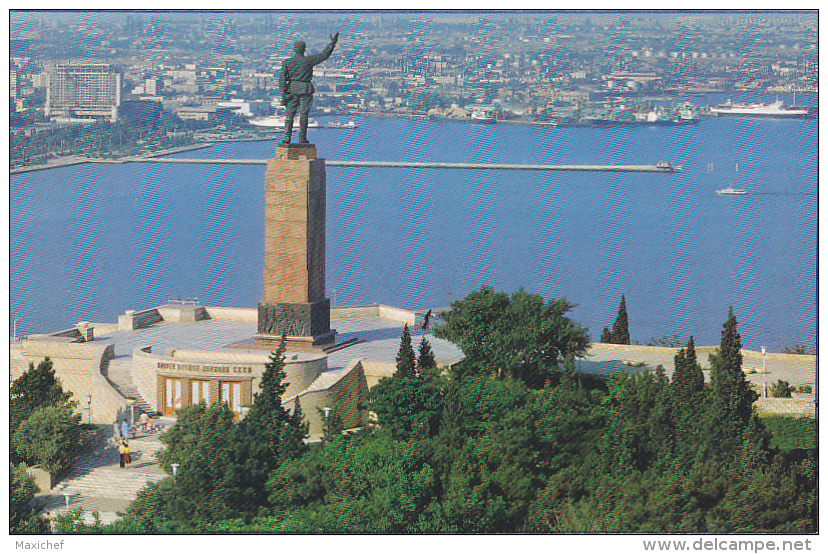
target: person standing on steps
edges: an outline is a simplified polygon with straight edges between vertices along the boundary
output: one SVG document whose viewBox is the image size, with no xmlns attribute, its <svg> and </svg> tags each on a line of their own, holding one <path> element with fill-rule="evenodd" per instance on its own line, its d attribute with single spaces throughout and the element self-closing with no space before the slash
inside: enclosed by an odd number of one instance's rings
<svg viewBox="0 0 828 554">
<path fill-rule="evenodd" d="M 120 438 L 120 423 L 116 420 L 113 424 L 113 437 L 117 442 Z"/>
<path fill-rule="evenodd" d="M 147 420 L 148 416 L 147 416 L 146 412 L 142 412 L 140 416 L 139 417 L 139 423 L 141 427 L 142 433 L 146 433 L 147 431 Z"/>
<path fill-rule="evenodd" d="M 125 440 L 129 437 L 129 422 L 125 419 L 124 419 L 121 424 L 121 438 Z"/>
<path fill-rule="evenodd" d="M 279 82 L 279 86 L 283 96 L 282 102 L 286 109 L 285 130 L 285 137 L 281 144 L 286 145 L 291 143 L 293 123 L 297 110 L 299 111 L 300 121 L 299 144 L 309 144 L 307 137 L 308 116 L 315 90 L 312 83 L 313 73 L 313 67 L 328 59 L 333 51 L 338 40 L 339 32 L 331 37 L 331 42 L 321 53 L 308 56 L 304 55 L 306 47 L 305 41 L 295 41 L 294 46 L 294 56 L 283 61 Z"/>
<path fill-rule="evenodd" d="M 122 469 L 125 468 L 126 452 L 125 441 L 120 441 L 118 446 L 118 450 L 120 459 L 120 466 Z"/>
<path fill-rule="evenodd" d="M 124 463 L 126 468 L 130 468 L 129 467 L 131 463 L 131 455 L 129 445 L 126 439 L 123 443 L 124 449 Z"/>
</svg>

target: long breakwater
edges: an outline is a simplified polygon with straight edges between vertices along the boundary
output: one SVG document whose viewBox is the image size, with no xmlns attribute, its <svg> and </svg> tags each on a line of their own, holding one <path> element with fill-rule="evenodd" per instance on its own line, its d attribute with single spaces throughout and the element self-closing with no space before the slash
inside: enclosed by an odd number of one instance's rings
<svg viewBox="0 0 828 554">
<path fill-rule="evenodd" d="M 425 162 L 350 161 L 343 161 L 327 160 L 326 165 L 332 167 L 410 168 L 465 169 L 502 170 L 564 171 L 602 171 L 670 173 L 681 170 L 681 166 L 674 165 L 664 162 L 652 165 L 578 165 L 572 164 L 560 165 L 538 164 L 504 164 Z M 145 163 L 221 164 L 240 165 L 266 165 L 268 160 L 264 159 L 194 159 L 172 158 L 136 158 L 123 161 Z"/>
</svg>

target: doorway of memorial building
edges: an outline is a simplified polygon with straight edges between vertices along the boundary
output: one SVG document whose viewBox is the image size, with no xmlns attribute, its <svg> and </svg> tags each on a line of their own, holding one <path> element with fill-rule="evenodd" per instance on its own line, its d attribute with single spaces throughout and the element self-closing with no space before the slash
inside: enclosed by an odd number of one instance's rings
<svg viewBox="0 0 828 554">
<path fill-rule="evenodd" d="M 177 410 L 181 409 L 182 405 L 182 379 L 172 378 L 167 377 L 165 380 L 165 401 L 163 405 L 163 415 L 174 415 Z"/>
<path fill-rule="evenodd" d="M 234 415 L 234 420 L 239 418 L 241 410 L 241 383 L 237 382 L 220 382 L 220 401 L 226 403 Z"/>
<path fill-rule="evenodd" d="M 190 400 L 191 405 L 195 405 L 202 401 L 206 405 L 210 405 L 210 381 L 200 380 L 191 380 L 190 385 L 191 389 Z"/>
</svg>

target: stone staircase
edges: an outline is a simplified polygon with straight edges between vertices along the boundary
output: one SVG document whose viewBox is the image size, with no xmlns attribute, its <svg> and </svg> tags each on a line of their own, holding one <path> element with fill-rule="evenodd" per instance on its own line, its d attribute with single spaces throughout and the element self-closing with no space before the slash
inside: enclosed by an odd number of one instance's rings
<svg viewBox="0 0 828 554">
<path fill-rule="evenodd" d="M 366 341 L 362 338 L 352 338 L 348 340 L 341 343 L 336 343 L 325 348 L 323 348 L 323 352 L 327 354 L 341 350 Z"/>
<path fill-rule="evenodd" d="M 143 412 L 153 414 L 157 412 L 141 395 L 138 389 L 133 383 L 129 358 L 116 358 L 109 361 L 105 377 L 112 385 L 124 398 L 133 400 L 136 408 Z"/>
<path fill-rule="evenodd" d="M 118 451 L 114 440 L 109 436 L 102 438 L 93 446 L 86 449 L 78 455 L 69 474 L 48 493 L 39 496 L 45 512 L 62 512 L 66 510 L 66 499 L 68 494 L 68 510 L 83 509 L 85 521 L 92 521 L 92 512 L 98 512 L 103 522 L 108 523 L 115 520 L 119 512 L 124 512 L 130 503 L 147 484 L 163 479 L 167 476 L 158 463 L 156 454 L 163 446 L 159 439 L 160 432 L 137 437 L 129 440 L 133 463 L 129 468 L 120 468 Z"/>
</svg>

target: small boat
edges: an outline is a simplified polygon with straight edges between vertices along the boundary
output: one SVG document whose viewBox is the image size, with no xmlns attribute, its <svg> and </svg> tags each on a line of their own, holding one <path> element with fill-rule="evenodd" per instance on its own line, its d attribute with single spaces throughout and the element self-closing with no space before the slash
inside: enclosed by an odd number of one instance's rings
<svg viewBox="0 0 828 554">
<path fill-rule="evenodd" d="M 717 190 L 716 189 L 716 193 L 720 195 L 743 195 L 747 193 L 747 191 L 743 189 L 734 189 L 732 184 L 727 187 L 723 189 Z M 738 175 L 739 166 L 737 162 L 735 165 L 735 173 Z M 712 163 L 708 165 L 708 172 L 712 172 Z"/>
<path fill-rule="evenodd" d="M 747 191 L 743 189 L 736 189 L 731 186 L 729 186 L 724 189 L 716 190 L 716 193 L 720 195 L 743 195 L 747 193 Z"/>
<path fill-rule="evenodd" d="M 681 171 L 684 166 L 672 164 L 666 161 L 660 161 L 656 163 L 656 169 L 660 171 L 668 172 L 672 172 Z"/>
</svg>

